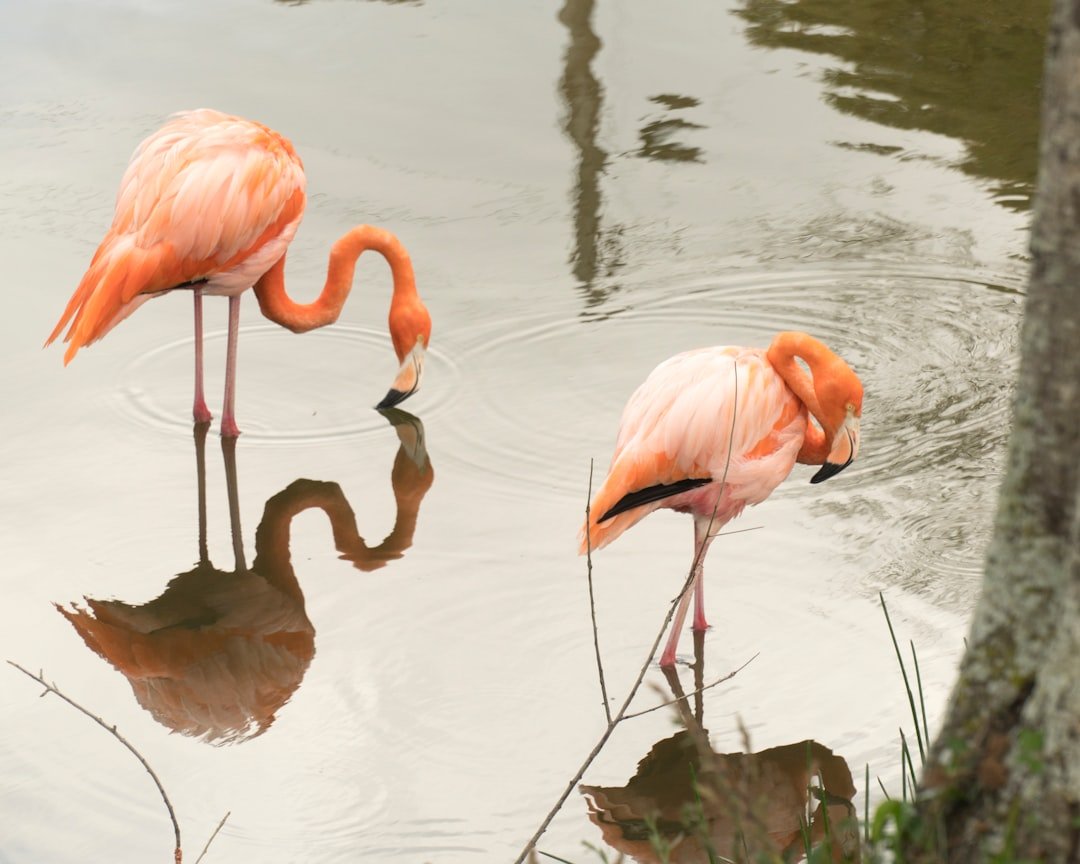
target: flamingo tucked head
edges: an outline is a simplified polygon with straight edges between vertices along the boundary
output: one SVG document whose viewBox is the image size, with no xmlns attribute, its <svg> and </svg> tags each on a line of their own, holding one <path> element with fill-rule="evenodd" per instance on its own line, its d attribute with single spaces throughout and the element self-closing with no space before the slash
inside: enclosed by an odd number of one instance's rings
<svg viewBox="0 0 1080 864">
<path fill-rule="evenodd" d="M 863 391 L 861 381 L 847 363 L 835 354 L 827 360 L 819 363 L 813 374 L 813 384 L 821 410 L 819 418 L 829 446 L 829 451 L 821 468 L 811 479 L 810 483 L 819 483 L 835 475 L 852 463 L 858 454 Z"/>
<path fill-rule="evenodd" d="M 418 296 L 414 294 L 406 299 L 392 302 L 389 317 L 389 328 L 396 355 L 401 365 L 399 371 L 386 395 L 376 408 L 383 409 L 392 407 L 403 401 L 419 389 L 426 350 L 430 342 L 432 323 L 430 314 Z"/>
<path fill-rule="evenodd" d="M 805 406 L 819 426 L 808 425 L 804 442 L 798 456 L 798 462 L 822 465 L 821 469 L 811 478 L 811 483 L 818 483 L 835 475 L 849 465 L 857 457 L 863 394 L 862 383 L 849 365 L 819 340 L 805 333 L 788 331 L 777 334 L 767 352 L 768 360 Z"/>
</svg>

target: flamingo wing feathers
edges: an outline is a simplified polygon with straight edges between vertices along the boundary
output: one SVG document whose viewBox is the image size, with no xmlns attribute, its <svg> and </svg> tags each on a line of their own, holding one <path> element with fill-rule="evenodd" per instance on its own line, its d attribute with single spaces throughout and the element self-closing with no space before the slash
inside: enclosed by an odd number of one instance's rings
<svg viewBox="0 0 1080 864">
<path fill-rule="evenodd" d="M 610 474 L 590 505 L 589 539 L 593 549 L 606 545 L 647 514 L 670 504 L 661 498 L 600 521 L 623 497 L 650 487 L 673 486 L 673 495 L 689 487 L 684 481 L 702 479 L 724 482 L 739 511 L 747 503 L 759 503 L 789 474 L 805 432 L 806 410 L 765 358 L 765 352 L 754 348 L 718 347 L 686 352 L 661 363 L 634 393 L 624 409 Z"/>
<path fill-rule="evenodd" d="M 113 223 L 47 343 L 53 341 L 68 322 L 66 363 L 79 348 L 99 338 L 148 296 L 188 283 L 218 280 L 230 292 L 248 287 L 285 252 L 303 213 L 305 180 L 301 161 L 287 140 L 260 124 L 205 109 L 178 114 L 139 145 L 121 181 Z M 241 264 L 265 249 L 259 272 L 246 273 Z M 235 270 L 239 281 L 233 284 L 226 277 Z"/>
</svg>

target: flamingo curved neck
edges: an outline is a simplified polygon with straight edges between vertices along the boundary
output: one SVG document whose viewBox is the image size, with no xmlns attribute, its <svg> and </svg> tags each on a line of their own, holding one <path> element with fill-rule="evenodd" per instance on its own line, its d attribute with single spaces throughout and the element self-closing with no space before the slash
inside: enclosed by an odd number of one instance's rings
<svg viewBox="0 0 1080 864">
<path fill-rule="evenodd" d="M 353 228 L 335 242 L 330 253 L 326 282 L 318 298 L 311 303 L 305 304 L 295 302 L 286 293 L 284 277 L 285 254 L 255 283 L 254 290 L 262 315 L 296 333 L 304 332 L 334 323 L 338 318 L 352 287 L 356 261 L 364 251 L 373 250 L 381 253 L 390 266 L 393 278 L 393 303 L 416 295 L 415 279 L 411 261 L 403 245 L 391 232 L 369 225 L 363 225 Z"/>
<path fill-rule="evenodd" d="M 805 464 L 824 464 L 831 449 L 834 432 L 828 426 L 811 377 L 819 375 L 834 355 L 821 343 L 804 333 L 781 333 L 774 339 L 767 352 L 770 363 L 804 405 L 817 423 L 808 422 L 803 444 L 797 456 L 797 462 Z M 796 358 L 802 359 L 810 369 L 809 375 L 799 364 Z"/>
</svg>

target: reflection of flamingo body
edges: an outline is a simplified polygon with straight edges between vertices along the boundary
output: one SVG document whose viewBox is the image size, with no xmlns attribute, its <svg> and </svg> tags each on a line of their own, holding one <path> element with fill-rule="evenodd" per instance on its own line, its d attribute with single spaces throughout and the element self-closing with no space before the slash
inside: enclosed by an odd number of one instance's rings
<svg viewBox="0 0 1080 864">
<path fill-rule="evenodd" d="M 195 421 L 210 420 L 203 392 L 202 294 L 229 296 L 229 319 L 222 435 L 232 438 L 240 433 L 235 421 L 235 378 L 240 294 L 253 285 L 263 315 L 297 333 L 335 322 L 351 289 L 356 260 L 368 248 L 380 252 L 390 264 L 394 285 L 388 325 L 401 368 L 380 407 L 390 407 L 418 390 L 425 351 L 430 341 L 431 319 L 417 293 L 411 261 L 402 244 L 389 231 L 364 225 L 349 230 L 332 247 L 326 283 L 319 297 L 310 304 L 297 304 L 284 293 L 284 256 L 300 222 L 305 204 L 305 177 L 301 161 L 288 139 L 261 124 L 206 109 L 177 114 L 139 145 L 121 181 L 113 223 L 46 344 L 53 342 L 67 324 L 65 365 L 81 347 L 98 340 L 147 299 L 175 289 L 192 289 L 195 306 Z"/>
<path fill-rule="evenodd" d="M 692 712 L 676 672 L 668 666 L 664 671 L 683 730 L 653 745 L 625 786 L 579 786 L 588 803 L 590 820 L 599 827 L 606 844 L 642 864 L 661 861 L 658 848 L 666 850 L 663 860 L 675 864 L 695 864 L 721 860 L 797 860 L 809 844 L 816 847 L 827 837 L 832 861 L 859 861 L 858 825 L 852 801 L 856 791 L 848 765 L 843 758 L 817 742 L 809 740 L 752 753 L 718 753 L 713 750 L 703 720 L 703 633 L 695 630 L 695 708 Z M 812 860 L 823 860 L 823 849 L 816 848 Z"/>
<path fill-rule="evenodd" d="M 58 608 L 92 650 L 121 672 L 128 680 L 139 703 L 167 728 L 213 743 L 239 743 L 263 733 L 300 684 L 315 653 L 315 629 L 306 614 L 305 599 L 291 561 L 290 542 L 292 518 L 311 507 L 321 509 L 329 518 L 335 549 L 358 570 L 371 571 L 401 557 L 412 543 L 420 504 L 433 479 L 418 418 L 394 408 L 383 413 L 396 429 L 400 444 L 391 479 L 397 508 L 394 530 L 379 546 L 369 547 L 357 531 L 354 514 L 338 483 L 298 479 L 267 501 L 255 537 L 256 558 L 249 570 L 244 563 L 236 485 L 235 440 L 223 441 L 236 567 L 231 573 L 214 567 L 207 555 L 205 508 L 205 424 L 195 425 L 198 488 L 200 561 L 195 568 L 172 578 L 162 595 L 141 606 L 114 600 L 86 599 L 86 607 Z"/>
<path fill-rule="evenodd" d="M 741 860 L 747 848 L 762 860 L 797 861 L 807 842 L 815 846 L 829 835 L 832 861 L 858 861 L 858 838 L 852 801 L 856 792 L 846 760 L 815 741 L 804 741 L 753 753 L 714 753 L 705 738 L 685 729 L 669 738 L 656 743 L 639 764 L 635 775 L 624 787 L 580 786 L 588 801 L 589 817 L 601 830 L 605 843 L 640 863 L 665 861 L 674 864 L 696 864 L 719 860 Z M 811 818 L 807 825 L 808 790 L 819 777 L 822 801 L 810 800 Z M 667 855 L 661 859 L 655 844 L 656 834 L 667 842 Z"/>
<path fill-rule="evenodd" d="M 857 456 L 862 384 L 848 365 L 820 342 L 804 333 L 778 333 L 767 351 L 753 348 L 719 347 L 686 352 L 661 363 L 635 392 L 624 410 L 609 476 L 592 501 L 582 550 L 602 548 L 655 509 L 668 508 L 693 514 L 695 526 L 694 629 L 705 629 L 702 565 L 707 549 L 720 527 L 740 514 L 746 505 L 763 502 L 798 462 L 823 465 L 810 482 L 821 482 L 846 467 Z M 685 591 L 660 661 L 662 666 L 672 666 L 691 591 Z M 807 422 L 809 413 L 821 427 Z M 797 361 L 802 360 L 809 369 L 809 375 Z"/>
</svg>

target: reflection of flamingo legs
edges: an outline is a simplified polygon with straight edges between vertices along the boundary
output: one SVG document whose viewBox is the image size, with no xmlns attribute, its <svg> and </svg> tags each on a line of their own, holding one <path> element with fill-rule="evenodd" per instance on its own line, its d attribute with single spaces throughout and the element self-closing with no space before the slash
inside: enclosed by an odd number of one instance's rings
<svg viewBox="0 0 1080 864">
<path fill-rule="evenodd" d="M 676 668 L 672 666 L 660 667 L 670 689 L 683 726 L 697 738 L 702 735 L 706 736 L 705 741 L 707 745 L 707 732 L 703 729 L 704 671 L 704 630 L 694 629 L 693 633 L 694 653 L 693 674 L 693 688 L 694 706 L 692 714 L 689 705 L 689 699 L 684 691 Z M 697 740 L 699 746 L 703 742 Z"/>
<path fill-rule="evenodd" d="M 238 477 L 236 457 L 236 436 L 222 438 L 222 448 L 227 490 L 231 535 L 237 571 L 246 571 L 246 566 L 242 533 L 240 523 L 240 511 L 238 493 Z"/>
</svg>

